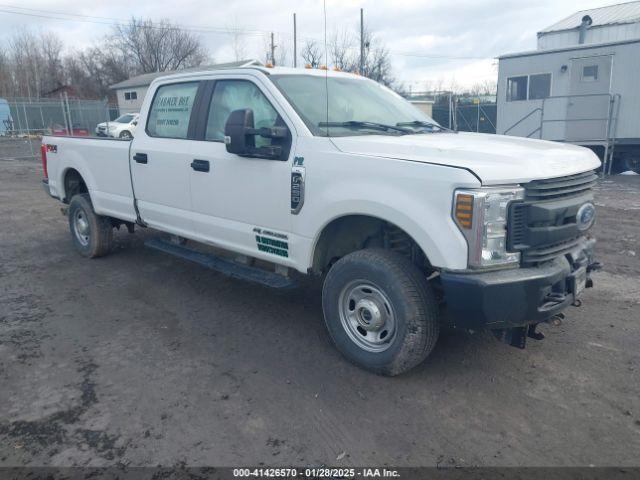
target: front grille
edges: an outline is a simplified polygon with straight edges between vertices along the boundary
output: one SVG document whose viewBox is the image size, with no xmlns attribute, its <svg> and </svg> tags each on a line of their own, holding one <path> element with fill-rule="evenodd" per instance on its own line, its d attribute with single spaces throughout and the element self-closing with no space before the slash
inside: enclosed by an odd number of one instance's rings
<svg viewBox="0 0 640 480">
<path fill-rule="evenodd" d="M 531 248 L 522 252 L 522 262 L 526 264 L 535 264 L 545 262 L 568 253 L 578 245 L 580 239 L 579 237 L 574 239 L 543 247 L 537 248 Z"/>
<path fill-rule="evenodd" d="M 579 174 L 542 180 L 535 180 L 523 185 L 525 189 L 525 200 L 548 200 L 561 198 L 571 196 L 577 196 L 585 193 L 591 190 L 597 179 L 597 175 L 592 171 Z"/>
<path fill-rule="evenodd" d="M 525 196 L 523 202 L 515 202 L 510 205 L 509 212 L 507 245 L 509 250 L 521 252 L 523 264 L 529 265 L 542 263 L 566 254 L 575 248 L 584 232 L 577 230 L 576 217 L 577 210 L 586 202 L 593 200 L 592 188 L 597 178 L 596 174 L 592 171 L 563 177 L 533 181 L 522 185 L 525 189 Z"/>
</svg>

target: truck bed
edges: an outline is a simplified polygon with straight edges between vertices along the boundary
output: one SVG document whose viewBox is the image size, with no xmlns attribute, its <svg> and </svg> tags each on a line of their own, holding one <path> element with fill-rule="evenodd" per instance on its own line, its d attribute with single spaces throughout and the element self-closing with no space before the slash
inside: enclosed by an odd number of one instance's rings
<svg viewBox="0 0 640 480">
<path fill-rule="evenodd" d="M 136 218 L 133 202 L 133 195 L 129 164 L 129 152 L 131 142 L 118 139 L 91 137 L 71 137 L 45 136 L 42 141 L 47 147 L 47 166 L 49 178 L 49 190 L 51 195 L 62 200 L 65 198 L 65 178 L 71 169 L 76 170 L 86 182 L 96 213 L 130 221 Z"/>
</svg>

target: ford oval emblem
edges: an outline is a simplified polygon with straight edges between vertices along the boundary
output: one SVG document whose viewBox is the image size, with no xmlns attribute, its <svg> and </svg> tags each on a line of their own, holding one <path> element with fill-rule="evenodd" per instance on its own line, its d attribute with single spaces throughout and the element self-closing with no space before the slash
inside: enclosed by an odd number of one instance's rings
<svg viewBox="0 0 640 480">
<path fill-rule="evenodd" d="M 576 215 L 576 219 L 577 227 L 580 231 L 584 231 L 590 228 L 593 224 L 595 219 L 596 211 L 594 204 L 589 202 L 582 205 L 579 209 Z"/>
</svg>

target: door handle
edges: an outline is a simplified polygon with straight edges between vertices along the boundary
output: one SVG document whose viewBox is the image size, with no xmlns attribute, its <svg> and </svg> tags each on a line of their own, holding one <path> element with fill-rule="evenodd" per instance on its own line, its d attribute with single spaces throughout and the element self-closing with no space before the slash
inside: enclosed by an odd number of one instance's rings
<svg viewBox="0 0 640 480">
<path fill-rule="evenodd" d="M 194 159 L 192 163 L 191 164 L 191 168 L 195 171 L 205 172 L 209 172 L 210 170 L 210 165 L 209 161 L 205 160 Z"/>
<path fill-rule="evenodd" d="M 148 162 L 147 154 L 143 153 L 136 153 L 133 157 L 133 159 L 138 163 L 145 164 L 149 163 Z"/>
</svg>

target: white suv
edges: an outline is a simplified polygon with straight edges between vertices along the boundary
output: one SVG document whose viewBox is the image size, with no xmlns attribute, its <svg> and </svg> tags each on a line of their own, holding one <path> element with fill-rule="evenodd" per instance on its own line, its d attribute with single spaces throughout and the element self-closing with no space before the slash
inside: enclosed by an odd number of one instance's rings
<svg viewBox="0 0 640 480">
<path fill-rule="evenodd" d="M 125 114 L 110 122 L 104 122 L 97 125 L 95 131 L 96 135 L 103 136 L 126 139 L 132 139 L 138 122 L 139 114 L 135 113 L 133 114 Z"/>
</svg>

